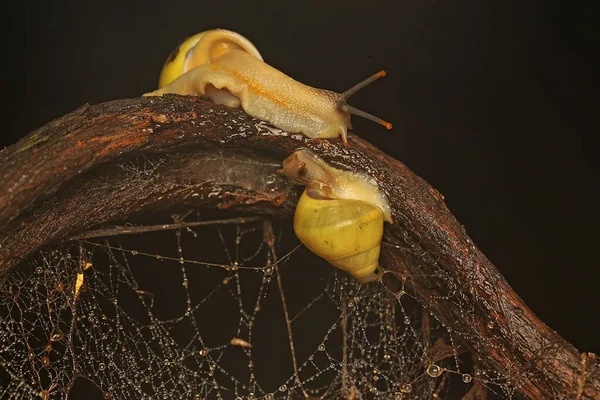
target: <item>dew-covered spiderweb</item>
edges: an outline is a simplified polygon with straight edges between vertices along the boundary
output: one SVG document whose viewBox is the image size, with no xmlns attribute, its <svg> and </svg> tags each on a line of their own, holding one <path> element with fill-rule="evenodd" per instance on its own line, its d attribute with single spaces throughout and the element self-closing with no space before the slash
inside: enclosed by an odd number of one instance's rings
<svg viewBox="0 0 600 400">
<path fill-rule="evenodd" d="M 288 222 L 255 217 L 223 219 L 223 215 L 194 211 L 183 215 L 152 215 L 151 223 L 127 225 L 44 249 L 16 268 L 0 287 L 0 398 L 12 398 L 197 399 L 256 399 L 295 398 L 390 399 L 477 398 L 478 393 L 488 391 L 488 398 L 510 398 L 504 377 L 479 367 L 460 343 L 461 337 L 434 317 L 405 284 L 412 278 L 386 273 L 383 281 L 362 285 L 309 252 L 297 240 Z M 471 310 L 464 309 L 465 319 Z"/>
</svg>

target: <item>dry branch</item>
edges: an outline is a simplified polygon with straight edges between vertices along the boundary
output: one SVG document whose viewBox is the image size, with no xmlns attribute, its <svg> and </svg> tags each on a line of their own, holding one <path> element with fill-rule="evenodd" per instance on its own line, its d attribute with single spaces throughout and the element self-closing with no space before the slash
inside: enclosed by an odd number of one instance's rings
<svg viewBox="0 0 600 400">
<path fill-rule="evenodd" d="M 286 183 L 274 172 L 281 160 L 299 147 L 308 147 L 337 167 L 365 172 L 375 177 L 390 198 L 395 224 L 386 226 L 382 263 L 387 268 L 411 276 L 410 283 L 424 305 L 443 322 L 452 327 L 453 335 L 472 351 L 479 365 L 508 377 L 507 384 L 525 398 L 600 399 L 600 370 L 598 357 L 590 353 L 581 353 L 537 318 L 472 242 L 462 227 L 447 209 L 441 195 L 399 162 L 353 135 L 348 148 L 343 147 L 340 141 L 311 141 L 299 135 L 290 135 L 250 117 L 238 109 L 227 109 L 192 98 L 170 96 L 163 98 L 136 98 L 83 107 L 33 132 L 16 144 L 0 151 L 0 278 L 42 246 L 71 237 L 86 230 L 139 213 L 167 207 L 206 207 L 233 208 L 242 213 L 291 216 L 296 198 L 292 195 L 281 208 L 271 202 Z M 127 166 L 146 164 L 145 170 Z M 409 248 L 411 252 L 401 251 L 397 247 Z"/>
</svg>

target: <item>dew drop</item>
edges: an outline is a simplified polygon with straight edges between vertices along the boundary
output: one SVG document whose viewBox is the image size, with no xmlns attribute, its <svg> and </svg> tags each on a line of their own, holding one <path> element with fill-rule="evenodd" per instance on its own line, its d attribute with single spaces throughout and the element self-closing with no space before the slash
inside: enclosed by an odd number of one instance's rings
<svg viewBox="0 0 600 400">
<path fill-rule="evenodd" d="M 472 379 L 471 375 L 467 374 L 463 374 L 462 377 L 462 381 L 465 383 L 469 383 L 473 380 Z"/>
<path fill-rule="evenodd" d="M 43 356 L 41 359 L 41 363 L 43 367 L 48 367 L 50 365 L 50 361 L 48 357 L 47 356 Z"/>
<path fill-rule="evenodd" d="M 321 351 L 325 351 L 325 346 L 324 344 L 320 344 L 318 347 L 318 350 Z"/>
<path fill-rule="evenodd" d="M 36 273 L 39 274 L 41 274 L 43 271 L 41 267 L 37 267 L 36 269 Z"/>
<path fill-rule="evenodd" d="M 207 356 L 209 352 L 208 349 L 204 348 L 199 351 L 200 356 Z"/>
<path fill-rule="evenodd" d="M 101 371 L 105 370 L 105 365 L 104 363 L 100 363 L 99 366 L 99 370 Z"/>
<path fill-rule="evenodd" d="M 265 396 L 266 400 L 272 400 L 274 399 L 274 395 L 273 393 L 269 393 Z"/>
<path fill-rule="evenodd" d="M 394 395 L 394 399 L 397 400 L 401 400 L 403 398 L 403 394 L 400 392 L 396 392 Z"/>
<path fill-rule="evenodd" d="M 407 384 L 403 384 L 401 387 L 401 391 L 404 393 L 410 393 L 412 390 L 412 385 L 408 383 Z"/>
<path fill-rule="evenodd" d="M 405 316 L 404 319 L 404 323 L 408 325 L 409 323 L 410 325 L 411 321 L 409 317 L 407 316 Z"/>
<path fill-rule="evenodd" d="M 489 330 L 490 329 L 493 329 L 494 325 L 494 323 L 492 322 L 488 322 L 487 326 Z"/>
<path fill-rule="evenodd" d="M 286 385 L 282 385 L 279 387 L 279 391 L 284 392 L 287 390 L 287 386 Z"/>
<path fill-rule="evenodd" d="M 138 252 L 137 250 L 133 250 L 132 249 L 131 254 L 135 256 L 136 254 L 137 256 Z"/>
<path fill-rule="evenodd" d="M 427 374 L 432 377 L 438 377 L 442 374 L 443 370 L 444 369 L 439 366 L 434 364 L 430 364 L 427 370 Z"/>
<path fill-rule="evenodd" d="M 112 395 L 108 392 L 104 392 L 104 394 L 103 395 L 104 399 L 108 400 L 112 400 Z"/>
</svg>

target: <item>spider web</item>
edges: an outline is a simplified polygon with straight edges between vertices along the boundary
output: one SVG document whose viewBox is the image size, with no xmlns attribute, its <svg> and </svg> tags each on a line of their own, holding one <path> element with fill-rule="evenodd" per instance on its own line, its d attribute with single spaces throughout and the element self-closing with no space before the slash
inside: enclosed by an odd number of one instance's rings
<svg viewBox="0 0 600 400">
<path fill-rule="evenodd" d="M 474 398 L 487 391 L 488 398 L 510 398 L 505 376 L 478 368 L 451 329 L 438 321 L 405 285 L 412 277 L 386 273 L 382 282 L 361 285 L 300 246 L 288 223 L 254 217 L 207 221 L 207 214 L 199 211 L 180 217 L 151 216 L 165 225 L 151 226 L 134 234 L 124 234 L 130 227 L 120 228 L 120 235 L 105 231 L 102 236 L 80 238 L 42 251 L 17 267 L 0 288 L 0 395 L 10 399 L 38 397 L 43 399 L 84 398 L 125 399 L 269 399 L 336 398 L 353 399 Z"/>
</svg>

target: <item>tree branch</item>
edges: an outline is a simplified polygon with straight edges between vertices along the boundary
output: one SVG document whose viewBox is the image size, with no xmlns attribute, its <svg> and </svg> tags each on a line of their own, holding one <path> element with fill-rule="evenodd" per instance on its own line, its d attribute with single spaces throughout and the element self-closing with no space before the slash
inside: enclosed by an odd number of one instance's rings
<svg viewBox="0 0 600 400">
<path fill-rule="evenodd" d="M 552 398 L 600 399 L 600 370 L 598 358 L 590 353 L 581 353 L 537 318 L 484 255 L 479 251 L 447 208 L 440 194 L 402 164 L 359 138 L 351 135 L 349 147 L 344 147 L 339 140 L 310 140 L 300 135 L 289 135 L 238 110 L 216 106 L 194 98 L 168 96 L 163 98 L 136 98 L 83 107 L 38 129 L 16 144 L 0 152 L 0 279 L 26 257 L 46 244 L 66 239 L 86 230 L 139 213 L 165 208 L 204 207 L 235 208 L 237 213 L 269 214 L 287 217 L 292 215 L 298 192 L 288 198 L 281 208 L 271 204 L 287 182 L 274 171 L 285 157 L 299 147 L 310 148 L 336 167 L 365 172 L 374 177 L 391 201 L 394 225 L 386 225 L 382 258 L 384 267 L 412 277 L 409 281 L 422 304 L 452 329 L 452 334 L 470 349 L 483 367 L 501 372 L 522 396 L 533 399 Z"/>
</svg>

